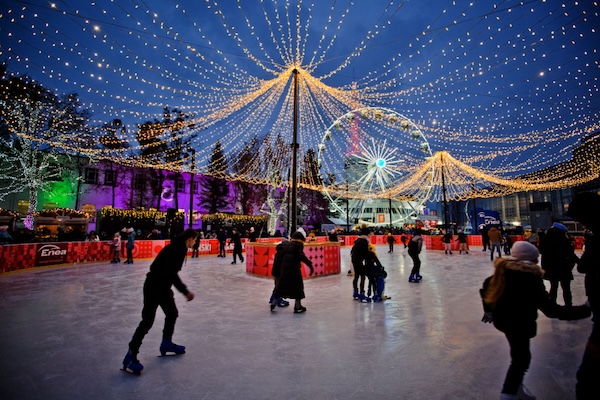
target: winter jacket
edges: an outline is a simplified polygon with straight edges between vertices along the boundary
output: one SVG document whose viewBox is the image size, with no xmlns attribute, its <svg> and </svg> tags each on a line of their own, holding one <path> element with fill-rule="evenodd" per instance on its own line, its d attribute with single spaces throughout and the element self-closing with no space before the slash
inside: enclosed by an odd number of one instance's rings
<svg viewBox="0 0 600 400">
<path fill-rule="evenodd" d="M 493 227 L 488 231 L 489 241 L 492 243 L 502 243 L 503 241 L 502 235 L 500 231 L 497 228 Z"/>
<path fill-rule="evenodd" d="M 485 296 L 490 287 L 491 277 L 486 279 L 480 292 L 483 299 L 484 312 L 492 312 L 494 326 L 499 330 L 507 334 L 525 335 L 531 339 L 536 335 L 537 327 L 536 321 L 538 316 L 537 309 L 541 310 L 546 316 L 563 320 L 572 320 L 585 318 L 590 316 L 590 309 L 586 306 L 567 307 L 558 305 L 550 300 L 542 279 L 543 271 L 537 264 L 511 260 L 498 257 L 494 263 L 497 276 L 500 269 L 504 270 L 504 288 L 495 305 L 486 304 Z"/>
<path fill-rule="evenodd" d="M 275 290 L 275 297 L 280 298 L 278 297 L 297 299 L 305 298 L 302 274 L 301 270 L 302 266 L 301 261 L 309 267 L 312 274 L 313 268 L 311 260 L 306 256 L 303 250 L 304 246 L 303 242 L 298 240 L 292 239 L 293 240 L 283 242 L 277 246 L 277 251 L 280 255 L 281 259 L 280 263 L 281 267 L 279 278 Z"/>
<path fill-rule="evenodd" d="M 168 290 L 171 286 L 175 286 L 178 291 L 185 295 L 189 292 L 180 279 L 178 273 L 181 269 L 188 251 L 185 241 L 179 238 L 175 238 L 172 242 L 163 248 L 152 263 L 150 267 L 150 271 L 147 275 L 146 284 L 157 290 Z"/>
<path fill-rule="evenodd" d="M 355 265 L 358 263 L 363 263 L 366 259 L 368 255 L 368 250 L 369 240 L 368 236 L 359 236 L 355 241 L 353 246 L 351 250 L 351 259 L 353 264 Z"/>
<path fill-rule="evenodd" d="M 414 255 L 420 254 L 422 249 L 423 240 L 420 234 L 415 234 L 410 240 L 408 243 L 408 253 Z"/>
<path fill-rule="evenodd" d="M 587 240 L 585 251 L 580 260 L 577 268 L 578 272 L 585 274 L 585 287 L 589 302 L 596 319 L 600 318 L 600 234 L 594 234 Z"/>
<path fill-rule="evenodd" d="M 541 265 L 545 272 L 544 279 L 551 280 L 573 280 L 572 269 L 579 260 L 574 252 L 574 248 L 570 240 L 562 230 L 553 227 L 549 229 L 546 236 L 540 241 L 539 248 L 541 255 Z"/>
</svg>

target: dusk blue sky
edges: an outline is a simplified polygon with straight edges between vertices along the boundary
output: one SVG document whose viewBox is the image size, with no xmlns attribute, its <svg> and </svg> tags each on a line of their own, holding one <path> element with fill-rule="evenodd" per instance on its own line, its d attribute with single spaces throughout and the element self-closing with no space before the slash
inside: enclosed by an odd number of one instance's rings
<svg viewBox="0 0 600 400">
<path fill-rule="evenodd" d="M 0 59 L 7 62 L 9 73 L 29 75 L 57 93 L 78 92 L 84 107 L 91 109 L 96 125 L 120 117 L 128 126 L 130 140 L 136 124 L 161 117 L 163 107 L 177 108 L 209 121 L 197 140 L 199 158 L 207 155 L 212 143 L 219 138 L 232 153 L 254 135 L 279 129 L 288 137 L 290 130 L 281 128 L 289 113 L 281 112 L 289 84 L 279 97 L 260 96 L 223 116 L 216 111 L 227 109 L 296 62 L 321 84 L 351 93 L 355 81 L 361 105 L 384 107 L 396 111 L 418 125 L 434 151 L 447 150 L 455 157 L 479 168 L 494 169 L 497 173 L 520 174 L 571 158 L 571 149 L 585 135 L 598 129 L 600 106 L 598 89 L 600 28 L 599 6 L 594 1 L 439 1 L 324 0 L 300 1 L 201 1 L 127 0 L 103 1 L 57 0 L 53 2 L 3 0 L 0 5 Z M 326 128 L 350 109 L 331 97 L 312 107 L 302 108 L 308 122 L 302 126 L 302 146 L 316 148 Z"/>
</svg>

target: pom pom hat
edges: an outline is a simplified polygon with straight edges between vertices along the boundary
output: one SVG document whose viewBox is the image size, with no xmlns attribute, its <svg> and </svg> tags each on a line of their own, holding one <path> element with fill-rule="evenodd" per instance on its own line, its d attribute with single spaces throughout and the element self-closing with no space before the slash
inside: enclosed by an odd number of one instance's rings
<svg viewBox="0 0 600 400">
<path fill-rule="evenodd" d="M 511 250 L 511 259 L 519 261 L 537 261 L 539 257 L 539 252 L 536 246 L 528 242 L 524 241 L 517 241 L 513 246 Z"/>
</svg>

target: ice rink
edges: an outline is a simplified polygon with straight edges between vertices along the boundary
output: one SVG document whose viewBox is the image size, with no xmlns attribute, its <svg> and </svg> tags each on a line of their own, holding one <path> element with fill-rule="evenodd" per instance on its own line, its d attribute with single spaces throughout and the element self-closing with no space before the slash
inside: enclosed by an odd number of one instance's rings
<svg viewBox="0 0 600 400">
<path fill-rule="evenodd" d="M 145 339 L 138 358 L 145 367 L 140 377 L 119 371 L 129 341 L 140 320 L 143 282 L 151 260 L 136 260 L 133 265 L 101 263 L 32 270 L 0 276 L 0 399 L 121 399 L 217 399 L 221 400 L 328 399 L 498 399 L 509 360 L 508 345 L 503 335 L 491 325 L 480 322 L 483 312 L 478 292 L 483 280 L 493 272 L 488 253 L 476 246 L 467 254 L 445 255 L 443 251 L 424 250 L 421 256 L 423 281 L 417 284 L 407 282 L 412 263 L 397 244 L 394 253 L 388 255 L 387 246 L 377 246 L 378 254 L 387 271 L 386 294 L 392 298 L 382 303 L 362 303 L 352 300 L 352 278 L 347 276 L 350 247 L 342 247 L 342 275 L 305 280 L 307 313 L 293 314 L 292 307 L 269 310 L 268 300 L 273 287 L 273 280 L 246 275 L 244 264 L 231 265 L 231 257 L 204 256 L 187 259 L 180 276 L 197 298 L 188 303 L 180 293 L 174 293 L 180 314 L 172 341 L 187 346 L 187 354 L 158 358 L 164 314 L 159 309 L 155 325 Z M 575 376 L 591 327 L 590 319 L 574 322 L 551 320 L 540 313 L 537 336 L 532 341 L 532 362 L 524 383 L 541 400 L 574 399 Z M 575 305 L 585 302 L 582 275 L 576 273 L 572 285 Z"/>
</svg>

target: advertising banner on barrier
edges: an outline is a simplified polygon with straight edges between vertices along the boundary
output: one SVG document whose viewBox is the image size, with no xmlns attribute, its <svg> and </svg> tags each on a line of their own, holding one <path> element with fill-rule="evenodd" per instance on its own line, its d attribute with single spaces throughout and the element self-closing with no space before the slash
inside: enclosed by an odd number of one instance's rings
<svg viewBox="0 0 600 400">
<path fill-rule="evenodd" d="M 63 242 L 57 243 L 38 244 L 36 251 L 35 266 L 43 266 L 68 263 L 67 262 L 68 247 L 69 243 Z"/>
</svg>

